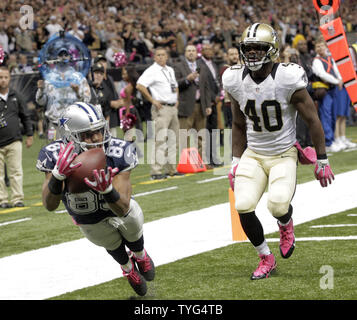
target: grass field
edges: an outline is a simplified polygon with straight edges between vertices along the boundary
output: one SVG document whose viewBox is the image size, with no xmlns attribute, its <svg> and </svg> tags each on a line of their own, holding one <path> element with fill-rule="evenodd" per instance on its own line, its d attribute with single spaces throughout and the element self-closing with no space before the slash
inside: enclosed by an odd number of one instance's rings
<svg viewBox="0 0 357 320">
<path fill-rule="evenodd" d="M 293 299 L 332 300 L 357 299 L 357 278 L 355 270 L 357 263 L 357 240 L 332 240 L 328 241 L 299 241 L 293 256 L 286 261 L 278 257 L 278 242 L 270 242 L 270 248 L 277 254 L 278 264 L 278 272 L 269 279 L 258 281 L 252 281 L 248 278 L 258 262 L 256 253 L 250 243 L 237 243 L 218 249 L 182 259 L 178 261 L 157 267 L 157 275 L 155 281 L 149 284 L 148 295 L 141 300 L 178 300 L 187 299 L 200 300 Z M 44 175 L 35 169 L 37 154 L 44 141 L 37 139 L 31 149 L 24 148 L 23 166 L 24 174 L 25 208 L 16 208 L 0 210 L 0 258 L 48 246 L 82 238 L 82 234 L 73 224 L 67 213 L 46 212 L 41 203 L 41 188 Z M 136 198 L 144 212 L 146 222 L 152 221 L 228 202 L 228 182 L 226 178 L 203 184 L 195 184 L 200 180 L 216 177 L 211 170 L 206 172 L 157 182 L 149 180 L 149 165 L 141 164 L 132 172 L 133 193 L 137 194 L 163 188 L 178 187 L 174 190 Z M 295 237 L 331 237 L 357 235 L 357 226 L 319 228 L 310 228 L 315 225 L 357 224 L 357 208 L 295 226 Z M 131 299 L 135 296 L 126 279 L 120 278 L 116 280 L 50 298 L 57 300 L 92 300 Z M 357 150 L 330 155 L 329 159 L 334 173 L 337 174 L 357 169 Z M 298 184 L 313 180 L 313 166 L 298 166 Z M 333 288 L 323 289 L 323 266 L 330 266 L 333 271 Z M 347 136 L 357 143 L 357 127 L 347 127 Z M 32 219 L 19 223 L 1 225 L 7 222 L 27 218 Z M 268 234 L 266 238 L 278 238 L 278 233 Z M 162 254 L 165 254 L 165 239 L 162 239 Z M 64 209 L 62 204 L 58 210 Z M 186 230 L 182 230 L 183 237 Z"/>
</svg>

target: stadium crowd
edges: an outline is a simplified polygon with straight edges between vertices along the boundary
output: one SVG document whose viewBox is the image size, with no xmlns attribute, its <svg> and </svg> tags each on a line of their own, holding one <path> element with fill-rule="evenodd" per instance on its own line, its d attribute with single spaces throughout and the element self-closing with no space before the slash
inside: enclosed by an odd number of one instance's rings
<svg viewBox="0 0 357 320">
<path fill-rule="evenodd" d="M 283 0 L 246 0 L 242 1 L 222 0 L 184 0 L 180 1 L 150 0 L 136 0 L 110 1 L 90 0 L 85 2 L 69 1 L 36 0 L 31 2 L 33 14 L 33 29 L 22 29 L 19 23 L 22 16 L 21 9 L 23 1 L 4 1 L 0 5 L 0 45 L 5 53 L 5 63 L 9 68 L 11 75 L 22 75 L 37 71 L 37 59 L 39 51 L 50 37 L 57 32 L 63 30 L 78 38 L 90 49 L 94 65 L 98 56 L 107 64 L 105 69 L 113 76 L 118 96 L 120 92 L 121 68 L 115 68 L 114 53 L 124 52 L 129 64 L 133 64 L 141 72 L 154 62 L 154 49 L 162 46 L 168 51 L 168 66 L 177 63 L 184 57 L 186 45 L 192 44 L 196 46 L 199 54 L 202 45 L 211 44 L 213 48 L 213 60 L 220 69 L 227 61 L 227 52 L 229 48 L 236 47 L 242 32 L 249 23 L 262 22 L 271 25 L 278 33 L 281 45 L 281 61 L 302 63 L 307 54 L 311 58 L 316 55 L 315 43 L 320 35 L 318 16 L 311 0 L 298 0 L 293 3 Z M 352 0 L 343 0 L 339 12 L 343 20 L 346 32 L 357 32 L 357 23 L 354 18 L 357 14 L 357 3 Z M 143 111 L 141 115 L 142 120 L 148 120 L 151 112 Z M 299 40 L 304 40 L 307 47 L 301 51 L 298 46 Z M 356 120 L 352 114 L 348 120 L 348 125 Z M 113 101 L 111 107 L 119 108 Z"/>
<path fill-rule="evenodd" d="M 318 34 L 319 23 L 311 0 L 298 0 L 292 5 L 289 1 L 279 0 L 268 1 L 260 0 L 251 1 L 213 0 L 202 1 L 198 0 L 170 1 L 156 0 L 139 0 L 107 1 L 93 0 L 82 2 L 72 0 L 48 1 L 35 0 L 30 3 L 34 14 L 33 29 L 22 30 L 19 24 L 22 15 L 20 11 L 23 1 L 4 1 L 0 5 L 0 44 L 8 55 L 15 54 L 10 61 L 23 67 L 24 62 L 20 58 L 20 54 L 31 55 L 37 57 L 38 52 L 49 37 L 60 30 L 65 30 L 82 40 L 91 50 L 106 51 L 110 62 L 114 62 L 110 53 L 124 50 L 133 62 L 145 62 L 152 57 L 152 49 L 158 46 L 168 47 L 172 59 L 181 56 L 187 43 L 195 43 L 212 42 L 215 47 L 216 58 L 223 57 L 228 48 L 236 44 L 242 31 L 249 23 L 262 22 L 270 24 L 279 32 L 282 45 L 292 45 L 296 34 L 301 34 L 308 40 L 309 52 L 314 49 L 314 40 Z M 352 0 L 344 0 L 339 10 L 347 32 L 357 31 L 357 21 L 353 18 L 357 13 L 357 4 Z M 27 72 L 31 69 L 18 69 Z"/>
</svg>

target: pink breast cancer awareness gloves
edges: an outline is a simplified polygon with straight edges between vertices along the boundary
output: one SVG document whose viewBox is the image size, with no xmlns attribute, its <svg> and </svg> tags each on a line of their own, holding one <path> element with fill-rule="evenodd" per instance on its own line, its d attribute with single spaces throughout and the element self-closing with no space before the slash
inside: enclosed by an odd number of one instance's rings
<svg viewBox="0 0 357 320">
<path fill-rule="evenodd" d="M 240 159 L 240 157 L 233 157 L 230 171 L 228 175 L 228 177 L 231 189 L 234 191 L 234 186 L 236 170 L 237 170 Z"/>
<path fill-rule="evenodd" d="M 66 179 L 71 173 L 72 171 L 81 166 L 81 162 L 74 164 L 73 163 L 74 159 L 76 158 L 78 154 L 77 153 L 73 153 L 74 148 L 74 144 L 71 140 L 67 145 L 61 144 L 60 149 L 60 150 L 56 164 L 53 170 L 52 169 L 52 174 L 57 180 L 62 181 Z"/>
<path fill-rule="evenodd" d="M 113 168 L 109 167 L 107 168 L 107 172 L 106 174 L 104 169 L 97 170 L 93 170 L 94 181 L 91 181 L 87 178 L 84 179 L 84 182 L 91 188 L 95 190 L 101 194 L 106 194 L 110 193 L 113 189 L 112 181 L 114 176 L 118 173 L 119 169 L 117 168 L 111 169 Z"/>
<path fill-rule="evenodd" d="M 320 183 L 322 187 L 327 187 L 329 183 L 330 185 L 334 179 L 334 175 L 329 164 L 329 163 L 328 159 L 317 159 L 315 169 L 314 171 L 316 179 L 319 180 Z"/>
</svg>

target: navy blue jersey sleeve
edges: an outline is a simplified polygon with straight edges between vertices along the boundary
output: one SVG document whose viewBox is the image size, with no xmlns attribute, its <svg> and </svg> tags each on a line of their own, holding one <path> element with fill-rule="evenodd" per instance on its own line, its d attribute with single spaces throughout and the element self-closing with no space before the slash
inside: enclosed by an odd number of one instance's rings
<svg viewBox="0 0 357 320">
<path fill-rule="evenodd" d="M 39 171 L 46 172 L 51 172 L 55 166 L 57 161 L 59 150 L 60 152 L 60 145 L 62 142 L 61 140 L 57 140 L 52 142 L 41 149 L 39 153 L 36 165 L 36 167 Z"/>
<path fill-rule="evenodd" d="M 109 146 L 107 150 L 107 165 L 113 168 L 117 167 L 119 170 L 119 172 L 130 171 L 138 165 L 138 159 L 136 149 L 134 144 L 117 138 L 112 138 Z"/>
</svg>

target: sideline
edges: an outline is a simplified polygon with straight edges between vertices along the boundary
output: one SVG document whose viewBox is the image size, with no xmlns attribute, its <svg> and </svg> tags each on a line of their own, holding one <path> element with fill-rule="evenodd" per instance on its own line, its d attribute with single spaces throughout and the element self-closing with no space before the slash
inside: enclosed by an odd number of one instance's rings
<svg viewBox="0 0 357 320">
<path fill-rule="evenodd" d="M 69 292 L 113 280 L 123 276 L 120 267 L 103 249 L 90 243 L 86 238 L 6 257 L 0 259 L 0 299 L 12 300 L 16 299 L 25 300 L 38 300 L 57 296 Z M 187 257 L 233 244 L 231 236 L 231 224 L 229 202 L 203 209 L 146 223 L 144 227 L 146 248 L 157 266 L 169 263 Z M 317 180 L 298 185 L 292 204 L 294 208 L 293 220 L 296 225 L 322 217 L 357 207 L 356 191 L 357 187 L 357 170 L 336 175 L 334 183 L 327 188 L 321 188 Z M 263 225 L 265 234 L 269 234 L 279 230 L 276 221 L 266 209 L 267 198 L 265 193 L 258 206 L 256 212 Z"/>
</svg>

